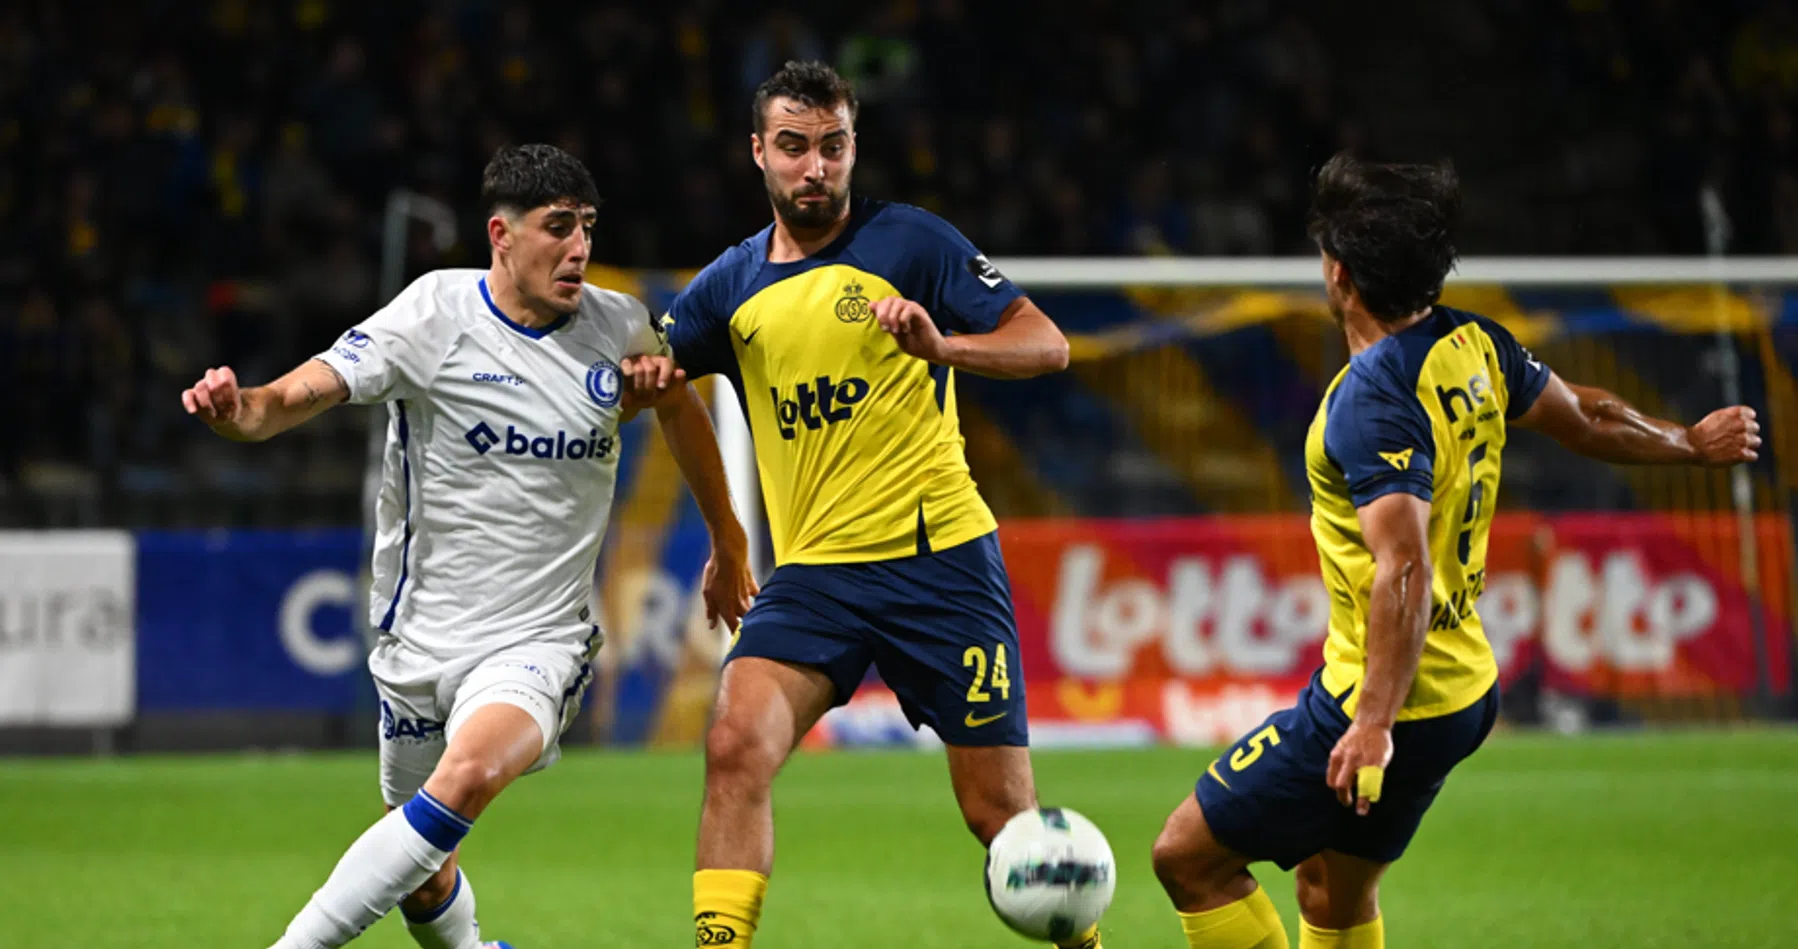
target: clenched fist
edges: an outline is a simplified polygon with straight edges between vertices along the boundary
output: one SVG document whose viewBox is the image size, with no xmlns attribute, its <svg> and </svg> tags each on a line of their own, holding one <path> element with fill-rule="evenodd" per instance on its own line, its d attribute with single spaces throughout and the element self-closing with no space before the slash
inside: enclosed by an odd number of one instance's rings
<svg viewBox="0 0 1798 949">
<path fill-rule="evenodd" d="M 896 296 L 875 300 L 871 305 L 871 310 L 881 328 L 892 335 L 903 352 L 932 363 L 942 363 L 945 357 L 946 341 L 928 312 L 918 303 Z"/>
<path fill-rule="evenodd" d="M 228 367 L 206 369 L 203 378 L 181 393 L 182 403 L 188 414 L 196 416 L 216 431 L 227 434 L 234 429 L 234 424 L 243 409 L 243 398 L 234 371 Z"/>
<path fill-rule="evenodd" d="M 1702 465 L 1716 467 L 1724 467 L 1757 460 L 1761 442 L 1760 429 L 1754 409 L 1746 406 L 1733 406 L 1713 412 L 1687 430 L 1688 440 Z"/>
</svg>

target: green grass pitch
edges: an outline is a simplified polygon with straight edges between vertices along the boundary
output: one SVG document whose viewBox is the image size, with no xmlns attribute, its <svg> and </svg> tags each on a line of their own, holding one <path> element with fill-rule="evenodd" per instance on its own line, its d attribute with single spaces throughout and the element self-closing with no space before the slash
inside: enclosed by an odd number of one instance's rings
<svg viewBox="0 0 1798 949">
<path fill-rule="evenodd" d="M 1594 737 L 1499 736 L 1451 779 L 1406 859 L 1390 873 L 1383 894 L 1389 944 L 1398 947 L 1798 947 L 1798 730 L 1749 730 Z M 378 808 L 373 754 L 0 762 L 0 940 L 29 949 L 172 949 L 267 946 Z M 691 946 L 689 881 L 702 763 L 692 754 L 579 753 L 514 788 L 482 819 L 463 850 L 486 933 L 529 949 Z M 774 949 L 1026 946 L 991 917 L 979 884 L 982 853 L 960 826 L 939 755 L 882 752 L 800 756 L 776 784 L 779 856 L 758 946 Z M 1038 754 L 1038 778 L 1044 801 L 1080 809 L 1106 829 L 1119 858 L 1120 884 L 1105 930 L 1111 949 L 1182 949 L 1183 940 L 1149 868 L 1148 848 L 1162 820 L 1209 758 L 1198 751 L 1156 750 Z M 1265 867 L 1260 875 L 1280 904 L 1296 946 L 1297 920 L 1289 877 Z M 396 949 L 412 945 L 399 923 L 388 919 L 355 945 Z"/>
</svg>

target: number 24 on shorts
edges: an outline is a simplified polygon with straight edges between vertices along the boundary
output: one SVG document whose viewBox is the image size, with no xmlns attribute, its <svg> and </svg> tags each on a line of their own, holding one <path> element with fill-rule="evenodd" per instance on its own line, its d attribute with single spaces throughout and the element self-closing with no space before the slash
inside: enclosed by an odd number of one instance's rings
<svg viewBox="0 0 1798 949">
<path fill-rule="evenodd" d="M 974 703 L 990 702 L 993 694 L 987 689 L 998 690 L 1003 701 L 1009 701 L 1010 683 L 1008 669 L 1007 649 L 1004 643 L 996 643 L 992 648 L 991 679 L 988 678 L 989 663 L 986 651 L 977 646 L 970 646 L 964 651 L 963 662 L 964 668 L 974 668 L 973 678 L 967 693 L 967 701 Z"/>
</svg>

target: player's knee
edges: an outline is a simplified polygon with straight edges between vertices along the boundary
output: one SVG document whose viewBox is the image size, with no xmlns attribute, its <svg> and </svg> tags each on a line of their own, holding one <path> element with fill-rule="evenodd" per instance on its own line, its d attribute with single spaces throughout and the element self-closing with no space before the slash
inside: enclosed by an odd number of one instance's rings
<svg viewBox="0 0 1798 949">
<path fill-rule="evenodd" d="M 1190 853 L 1171 826 L 1164 826 L 1151 847 L 1152 866 L 1157 877 L 1167 889 L 1175 886 L 1190 870 Z"/>
<path fill-rule="evenodd" d="M 1152 868 L 1165 891 L 1179 904 L 1198 900 L 1227 888 L 1240 873 L 1240 864 L 1224 852 L 1212 852 L 1187 832 L 1184 825 L 1171 817 L 1154 842 L 1151 849 Z"/>
<path fill-rule="evenodd" d="M 446 793 L 439 796 L 445 804 L 466 814 L 477 811 L 501 792 L 507 781 L 507 772 L 502 763 L 471 757 L 442 762 L 430 784 L 442 787 Z"/>
<path fill-rule="evenodd" d="M 970 833 L 984 846 L 990 844 L 1009 820 L 1016 812 L 1005 806 L 983 801 L 979 802 L 964 803 L 962 808 L 964 821 Z"/>
<path fill-rule="evenodd" d="M 1377 900 L 1377 886 L 1369 885 L 1363 889 L 1353 889 L 1340 885 L 1332 886 L 1326 870 L 1315 861 L 1305 861 L 1295 869 L 1296 896 L 1302 916 L 1313 926 L 1328 929 L 1346 929 L 1370 921 L 1378 915 Z"/>
<path fill-rule="evenodd" d="M 1297 900 L 1302 916 L 1315 925 L 1321 925 L 1318 921 L 1330 917 L 1330 901 L 1325 871 L 1313 860 L 1306 860 L 1293 870 Z"/>
<path fill-rule="evenodd" d="M 723 784 L 739 789 L 764 787 L 770 783 L 781 762 L 780 750 L 756 729 L 726 716 L 714 722 L 707 734 L 706 747 L 707 785 Z"/>
</svg>

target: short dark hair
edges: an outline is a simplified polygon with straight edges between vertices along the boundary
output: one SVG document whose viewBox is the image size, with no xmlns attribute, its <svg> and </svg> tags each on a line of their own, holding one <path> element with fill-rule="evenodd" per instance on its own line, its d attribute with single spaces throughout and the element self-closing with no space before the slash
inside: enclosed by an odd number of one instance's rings
<svg viewBox="0 0 1798 949">
<path fill-rule="evenodd" d="M 503 210 L 512 213 L 523 213 L 564 200 L 572 200 L 583 206 L 599 206 L 600 198 L 592 176 L 581 161 L 562 149 L 544 143 L 500 147 L 483 171 L 481 198 L 483 206 L 489 214 Z"/>
<path fill-rule="evenodd" d="M 790 98 L 814 108 L 831 108 L 846 103 L 852 124 L 859 112 L 859 104 L 852 86 L 827 64 L 815 61 L 788 61 L 782 68 L 762 83 L 756 90 L 753 101 L 753 123 L 757 135 L 765 130 L 767 104 L 773 99 L 783 97 Z"/>
<path fill-rule="evenodd" d="M 1317 245 L 1345 268 L 1369 313 L 1382 320 L 1396 320 L 1427 308 L 1439 299 L 1445 278 L 1457 261 L 1454 233 L 1460 206 L 1459 181 L 1451 162 L 1420 164 L 1364 162 L 1345 152 L 1333 157 L 1317 172 L 1308 232 Z"/>
</svg>

